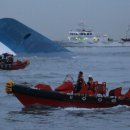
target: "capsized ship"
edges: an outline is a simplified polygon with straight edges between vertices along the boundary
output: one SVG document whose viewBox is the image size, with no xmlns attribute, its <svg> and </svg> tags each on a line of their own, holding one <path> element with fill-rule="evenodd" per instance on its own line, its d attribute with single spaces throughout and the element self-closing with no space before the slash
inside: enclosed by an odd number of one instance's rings
<svg viewBox="0 0 130 130">
<path fill-rule="evenodd" d="M 37 32 L 25 25 L 14 19 L 10 18 L 2 18 L 4 19 L 0 19 L 0 40 L 3 44 L 9 48 L 15 53 L 17 54 L 22 53 L 32 54 L 45 53 L 65 52 L 69 52 L 68 50 L 57 44 L 53 41 Z"/>
</svg>

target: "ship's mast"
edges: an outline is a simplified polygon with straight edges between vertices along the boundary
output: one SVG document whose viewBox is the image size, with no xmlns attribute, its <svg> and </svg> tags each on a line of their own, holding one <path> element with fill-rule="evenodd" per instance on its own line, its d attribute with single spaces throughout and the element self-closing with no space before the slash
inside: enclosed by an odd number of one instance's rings
<svg viewBox="0 0 130 130">
<path fill-rule="evenodd" d="M 126 38 L 130 38 L 128 36 L 128 34 L 130 30 L 130 25 L 128 25 L 128 28 L 126 32 Z"/>
</svg>

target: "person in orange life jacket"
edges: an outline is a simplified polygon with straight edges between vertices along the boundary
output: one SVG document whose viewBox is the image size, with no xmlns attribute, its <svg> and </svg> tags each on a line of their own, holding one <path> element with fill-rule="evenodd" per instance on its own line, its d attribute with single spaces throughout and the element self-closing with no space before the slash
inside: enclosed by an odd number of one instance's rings
<svg viewBox="0 0 130 130">
<path fill-rule="evenodd" d="M 94 81 L 92 75 L 90 75 L 88 76 L 88 80 L 87 84 L 89 89 L 92 90 L 93 90 L 94 85 Z"/>
<path fill-rule="evenodd" d="M 81 70 L 78 75 L 77 83 L 76 84 L 74 90 L 75 93 L 80 91 L 82 87 L 85 82 L 83 76 L 83 72 Z"/>
</svg>

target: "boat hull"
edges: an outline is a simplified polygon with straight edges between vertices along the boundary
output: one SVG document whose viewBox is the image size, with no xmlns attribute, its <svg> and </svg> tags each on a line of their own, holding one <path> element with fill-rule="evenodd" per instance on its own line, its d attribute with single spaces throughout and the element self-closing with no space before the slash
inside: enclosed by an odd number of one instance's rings
<svg viewBox="0 0 130 130">
<path fill-rule="evenodd" d="M 119 105 L 125 105 L 130 106 L 130 99 L 120 99 L 113 97 L 102 97 L 88 96 L 84 94 L 69 94 L 52 91 L 42 90 L 35 89 L 27 87 L 20 85 L 14 85 L 12 89 L 12 91 L 14 94 L 22 104 L 26 107 L 28 107 L 36 105 L 40 105 L 52 107 L 69 107 L 86 108 L 108 108 L 113 107 Z"/>
<path fill-rule="evenodd" d="M 122 38 L 121 40 L 124 42 L 130 42 L 130 38 Z"/>
<path fill-rule="evenodd" d="M 12 64 L 0 64 L 0 69 L 5 70 L 14 70 L 23 69 L 28 65 L 31 63 L 27 60 L 23 61 L 17 61 Z"/>
</svg>

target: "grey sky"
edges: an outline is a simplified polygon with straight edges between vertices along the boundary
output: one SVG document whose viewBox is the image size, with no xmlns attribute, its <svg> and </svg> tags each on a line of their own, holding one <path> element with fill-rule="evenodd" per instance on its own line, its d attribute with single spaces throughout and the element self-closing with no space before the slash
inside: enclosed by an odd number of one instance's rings
<svg viewBox="0 0 130 130">
<path fill-rule="evenodd" d="M 77 28 L 78 23 L 81 21 L 85 21 L 88 27 L 92 28 L 95 32 L 104 33 L 105 33 L 114 38 L 119 39 L 124 35 L 127 28 L 130 23 L 130 0 L 0 0 L 0 18 L 11 17 L 9 18 L 14 18 L 25 24 L 30 27 L 37 31 L 53 40 L 59 40 L 67 38 L 67 34 L 69 30 Z"/>
</svg>

